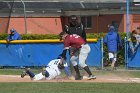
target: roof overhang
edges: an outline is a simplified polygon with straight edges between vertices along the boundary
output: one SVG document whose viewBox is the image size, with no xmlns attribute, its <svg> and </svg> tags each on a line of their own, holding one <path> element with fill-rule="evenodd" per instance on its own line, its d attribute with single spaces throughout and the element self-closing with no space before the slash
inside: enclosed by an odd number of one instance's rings
<svg viewBox="0 0 140 93">
<path fill-rule="evenodd" d="M 24 0 L 25 6 L 25 10 L 27 17 L 35 17 L 39 16 L 43 17 L 48 16 L 63 16 L 68 15 L 68 16 L 73 14 L 80 15 L 91 15 L 108 14 L 125 14 L 126 12 L 126 0 L 38 0 Z M 4 1 L 0 2 L 0 10 L 1 16 L 10 14 L 10 12 L 12 12 L 12 16 L 18 16 L 16 17 L 23 16 L 24 16 L 24 8 L 22 2 L 21 4 L 21 0 L 15 0 L 12 11 L 10 9 L 12 6 L 12 0 L 2 0 Z M 139 12 L 140 10 L 140 2 L 138 2 L 138 0 L 136 0 L 136 2 L 133 1 L 135 0 L 130 0 L 130 13 L 140 14 Z"/>
</svg>

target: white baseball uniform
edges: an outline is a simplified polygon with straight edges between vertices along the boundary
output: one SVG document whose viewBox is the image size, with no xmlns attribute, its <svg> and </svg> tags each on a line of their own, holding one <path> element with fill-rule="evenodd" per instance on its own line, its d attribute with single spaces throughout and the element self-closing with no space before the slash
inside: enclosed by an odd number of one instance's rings
<svg viewBox="0 0 140 93">
<path fill-rule="evenodd" d="M 58 64 L 61 62 L 60 59 L 55 59 L 51 61 L 50 61 L 47 66 L 46 68 L 46 72 L 47 70 L 49 74 L 49 77 L 45 77 L 42 73 L 42 72 L 38 74 L 35 75 L 33 79 L 32 77 L 32 80 L 40 80 L 44 79 L 51 80 L 55 78 L 57 76 L 61 74 L 61 72 L 59 68 L 58 69 Z M 64 67 L 68 67 L 67 63 L 65 61 Z"/>
</svg>

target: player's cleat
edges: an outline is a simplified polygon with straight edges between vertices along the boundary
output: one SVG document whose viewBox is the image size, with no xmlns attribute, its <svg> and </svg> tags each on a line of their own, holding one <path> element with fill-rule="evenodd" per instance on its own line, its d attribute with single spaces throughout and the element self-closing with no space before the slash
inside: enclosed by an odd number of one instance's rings
<svg viewBox="0 0 140 93">
<path fill-rule="evenodd" d="M 25 68 L 25 69 L 21 74 L 21 78 L 25 78 L 23 77 L 27 75 L 27 73 L 26 72 L 30 70 L 30 68 Z"/>
<path fill-rule="evenodd" d="M 29 71 L 31 69 L 29 68 L 25 68 L 25 71 Z"/>
<path fill-rule="evenodd" d="M 90 75 L 88 78 L 88 80 L 95 79 L 96 79 L 96 76 L 94 75 Z"/>
<path fill-rule="evenodd" d="M 84 78 L 81 76 L 77 76 L 76 75 L 75 80 L 82 80 Z"/>
<path fill-rule="evenodd" d="M 26 76 L 27 72 L 26 74 L 26 71 L 23 71 L 21 74 L 21 78 L 25 78 L 23 77 Z"/>
</svg>

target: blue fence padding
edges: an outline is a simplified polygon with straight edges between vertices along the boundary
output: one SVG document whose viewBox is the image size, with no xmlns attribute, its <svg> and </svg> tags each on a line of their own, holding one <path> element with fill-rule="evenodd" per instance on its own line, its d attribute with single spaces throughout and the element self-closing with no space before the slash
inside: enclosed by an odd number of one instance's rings
<svg viewBox="0 0 140 93">
<path fill-rule="evenodd" d="M 49 61 L 54 59 L 57 58 L 60 53 L 62 53 L 63 49 L 63 43 L 28 43 L 26 44 L 8 44 L 10 45 L 4 44 L 0 44 L 0 66 L 43 66 L 47 65 Z M 87 60 L 87 64 L 91 66 L 101 66 L 101 58 L 100 41 L 96 42 L 90 43 L 89 44 L 91 48 L 91 51 L 89 55 Z M 67 53 L 67 61 L 69 61 L 69 58 Z"/>
<path fill-rule="evenodd" d="M 128 67 L 140 67 L 140 47 L 138 47 L 135 53 L 132 53 L 129 48 L 128 52 Z"/>
<path fill-rule="evenodd" d="M 87 64 L 90 66 L 101 66 L 102 55 L 101 48 L 101 42 L 100 41 L 93 43 L 89 43 L 91 50 L 87 59 Z"/>
</svg>

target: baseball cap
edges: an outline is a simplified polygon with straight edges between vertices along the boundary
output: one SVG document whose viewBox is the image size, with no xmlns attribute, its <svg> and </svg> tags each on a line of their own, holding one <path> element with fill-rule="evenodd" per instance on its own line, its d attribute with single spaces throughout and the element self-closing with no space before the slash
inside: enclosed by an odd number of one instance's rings
<svg viewBox="0 0 140 93">
<path fill-rule="evenodd" d="M 11 34 L 12 33 L 15 32 L 15 29 L 11 28 L 13 29 L 10 29 Z"/>
</svg>

